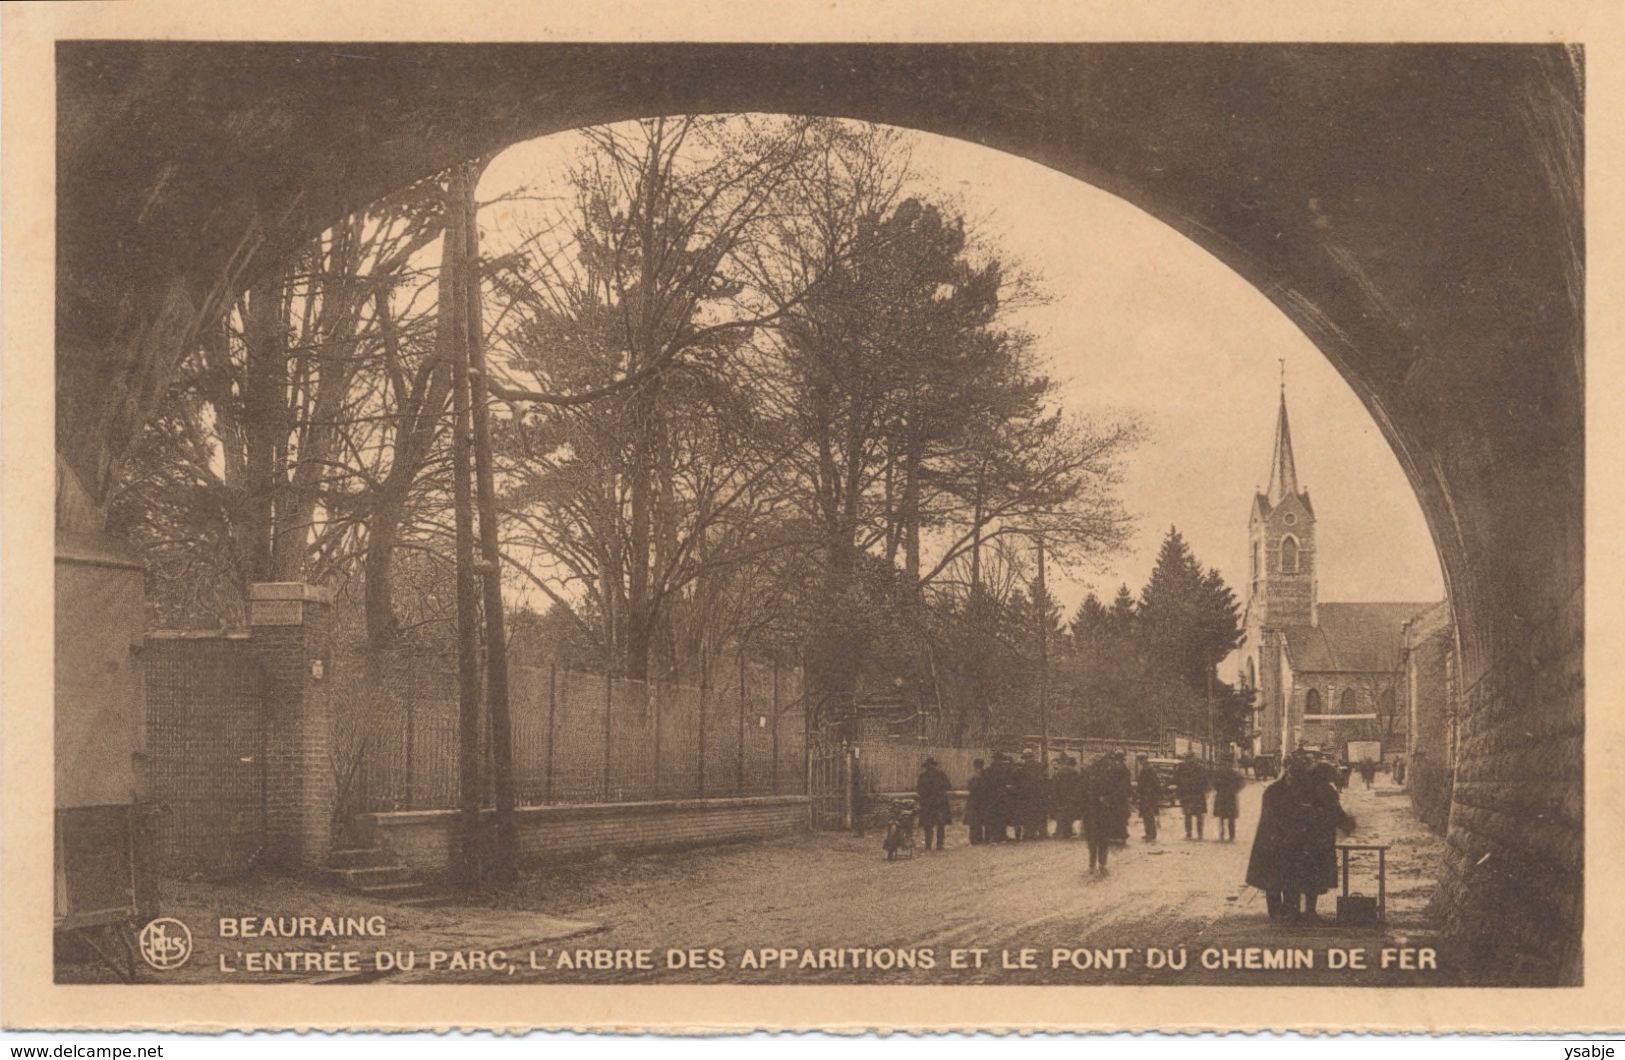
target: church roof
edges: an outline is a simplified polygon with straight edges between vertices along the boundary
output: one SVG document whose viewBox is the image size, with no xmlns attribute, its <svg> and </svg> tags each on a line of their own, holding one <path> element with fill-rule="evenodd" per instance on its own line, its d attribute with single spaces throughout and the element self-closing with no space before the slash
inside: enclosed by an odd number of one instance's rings
<svg viewBox="0 0 1625 1060">
<path fill-rule="evenodd" d="M 1255 492 L 1253 509 L 1251 517 L 1256 519 L 1267 518 L 1280 505 L 1271 503 L 1267 497 L 1262 493 Z M 1313 518 L 1315 514 L 1308 490 L 1297 492 L 1297 498 L 1309 516 Z"/>
<path fill-rule="evenodd" d="M 1298 672 L 1391 672 L 1400 668 L 1401 625 L 1437 604 L 1433 603 L 1349 603 L 1320 603 L 1316 610 L 1317 625 L 1288 627 L 1282 630 L 1293 667 Z"/>
</svg>

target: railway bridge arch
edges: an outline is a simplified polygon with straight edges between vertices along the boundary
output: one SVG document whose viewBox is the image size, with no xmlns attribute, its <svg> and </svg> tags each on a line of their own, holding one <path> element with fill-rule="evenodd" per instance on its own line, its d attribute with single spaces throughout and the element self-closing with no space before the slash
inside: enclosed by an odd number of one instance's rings
<svg viewBox="0 0 1625 1060">
<path fill-rule="evenodd" d="M 97 524 L 117 470 L 181 352 L 267 262 L 351 209 L 459 160 L 570 127 L 664 113 L 789 112 L 866 119 L 970 140 L 1029 158 L 1119 195 L 1184 233 L 1254 284 L 1312 339 L 1365 402 L 1412 483 L 1439 552 L 1458 628 L 1462 691 L 1461 750 L 1441 893 L 1448 929 L 1472 950 L 1554 984 L 1579 981 L 1583 852 L 1583 380 L 1582 74 L 1578 54 L 1560 46 L 1173 45 L 336 45 L 85 42 L 58 46 L 57 444 L 60 524 Z"/>
</svg>

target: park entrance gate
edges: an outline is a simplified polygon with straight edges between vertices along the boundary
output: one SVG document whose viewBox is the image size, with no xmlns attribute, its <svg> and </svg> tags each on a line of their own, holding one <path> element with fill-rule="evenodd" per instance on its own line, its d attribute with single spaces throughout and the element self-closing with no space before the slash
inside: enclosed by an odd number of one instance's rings
<svg viewBox="0 0 1625 1060">
<path fill-rule="evenodd" d="M 814 830 L 842 830 L 851 827 L 850 808 L 851 780 L 850 751 L 845 742 L 824 731 L 809 734 L 809 794 L 811 801 L 811 823 Z"/>
</svg>

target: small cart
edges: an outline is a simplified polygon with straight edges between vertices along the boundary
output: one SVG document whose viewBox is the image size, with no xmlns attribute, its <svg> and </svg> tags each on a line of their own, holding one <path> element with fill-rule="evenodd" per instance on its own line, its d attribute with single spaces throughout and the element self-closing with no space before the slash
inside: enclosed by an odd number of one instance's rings
<svg viewBox="0 0 1625 1060">
<path fill-rule="evenodd" d="M 918 813 L 915 800 L 907 798 L 888 800 L 887 809 L 888 817 L 883 845 L 887 860 L 912 859 L 915 850 Z"/>
<path fill-rule="evenodd" d="M 1340 862 L 1341 890 L 1337 904 L 1337 919 L 1339 923 L 1358 925 L 1378 925 L 1386 923 L 1386 853 L 1390 848 L 1390 844 L 1337 843 Z M 1377 895 L 1374 900 L 1370 896 L 1352 893 L 1350 887 L 1350 862 L 1355 853 L 1372 853 L 1377 854 Z"/>
</svg>

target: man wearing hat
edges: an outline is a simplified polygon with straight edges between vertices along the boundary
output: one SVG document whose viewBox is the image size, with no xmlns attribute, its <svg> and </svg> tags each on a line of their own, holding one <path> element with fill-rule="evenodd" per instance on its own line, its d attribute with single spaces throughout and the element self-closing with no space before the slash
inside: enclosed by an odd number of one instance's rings
<svg viewBox="0 0 1625 1060">
<path fill-rule="evenodd" d="M 1012 822 L 1015 781 L 1015 766 L 1005 752 L 996 752 L 986 774 L 986 840 L 992 842 L 1005 842 L 1010 838 L 1009 829 Z"/>
<path fill-rule="evenodd" d="M 1038 761 L 1036 752 L 1028 748 L 1022 752 L 1022 760 L 1017 773 L 1017 816 L 1021 839 L 1028 840 L 1047 838 L 1047 780 L 1045 766 Z"/>
<path fill-rule="evenodd" d="M 1059 758 L 1049 784 L 1049 800 L 1050 810 L 1056 821 L 1055 838 L 1072 838 L 1077 834 L 1074 830 L 1074 824 L 1082 814 L 1081 797 L 1082 778 L 1074 759 L 1063 753 Z"/>
<path fill-rule="evenodd" d="M 990 840 L 989 812 L 989 784 L 984 759 L 978 758 L 973 761 L 973 772 L 966 785 L 967 795 L 964 820 L 969 832 L 969 843 L 978 845 Z"/>
<path fill-rule="evenodd" d="M 1184 817 L 1185 839 L 1193 839 L 1192 828 L 1194 821 L 1195 831 L 1194 839 L 1200 840 L 1204 838 L 1204 827 L 1207 805 L 1209 778 L 1204 764 L 1197 759 L 1194 753 L 1187 751 L 1175 770 L 1174 780 Z"/>
<path fill-rule="evenodd" d="M 1333 784 L 1317 775 L 1313 756 L 1299 750 L 1286 757 L 1283 775 L 1265 789 L 1245 882 L 1265 892 L 1267 910 L 1271 919 L 1318 919 L 1315 907 L 1318 895 L 1336 886 L 1335 833 L 1337 829 L 1352 830 L 1355 822 L 1342 810 Z"/>
<path fill-rule="evenodd" d="M 1128 823 L 1132 810 L 1133 778 L 1126 762 L 1126 750 L 1119 748 L 1106 757 L 1105 780 L 1105 793 L 1110 805 L 1109 831 L 1109 841 L 1123 845 L 1128 840 Z"/>
<path fill-rule="evenodd" d="M 1144 839 L 1148 842 L 1155 842 L 1158 836 L 1158 820 L 1163 792 L 1161 778 L 1144 753 L 1137 755 L 1138 774 L 1136 781 L 1137 800 L 1144 831 Z"/>
<path fill-rule="evenodd" d="M 1310 764 L 1309 757 L 1301 752 L 1294 752 L 1285 756 L 1282 775 L 1265 788 L 1245 880 L 1248 885 L 1264 891 L 1268 916 L 1272 919 L 1295 918 L 1298 912 L 1296 889 L 1302 837 L 1300 797 Z M 1293 890 L 1293 907 L 1289 910 L 1286 903 L 1286 893 Z"/>
<path fill-rule="evenodd" d="M 951 810 L 949 796 L 951 782 L 933 757 L 927 757 L 922 764 L 916 787 L 919 821 L 925 836 L 925 850 L 933 850 L 933 837 L 936 850 L 942 851 L 946 825 L 951 821 Z"/>
<path fill-rule="evenodd" d="M 1083 771 L 1082 829 L 1089 848 L 1089 870 L 1091 874 L 1107 872 L 1110 845 L 1115 835 L 1117 825 L 1115 764 L 1110 754 L 1103 753 Z"/>
</svg>

